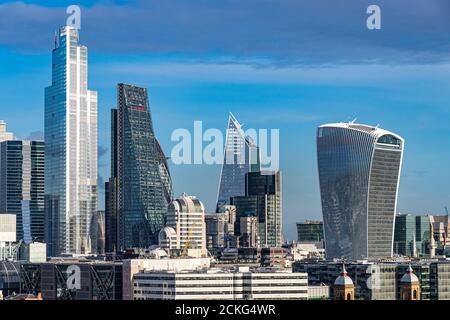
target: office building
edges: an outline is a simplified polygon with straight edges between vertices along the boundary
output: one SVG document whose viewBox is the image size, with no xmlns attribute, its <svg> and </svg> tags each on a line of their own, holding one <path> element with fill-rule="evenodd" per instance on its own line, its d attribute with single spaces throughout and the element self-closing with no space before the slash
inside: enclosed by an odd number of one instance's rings
<svg viewBox="0 0 450 320">
<path fill-rule="evenodd" d="M 0 261 L 11 260 L 17 260 L 16 243 L 17 234 L 16 231 L 16 214 L 5 214 L 1 213 L 0 216 Z"/>
<path fill-rule="evenodd" d="M 169 204 L 166 217 L 167 221 L 165 227 L 159 232 L 159 244 L 161 248 L 168 250 L 171 254 L 176 251 L 183 256 L 187 256 L 196 258 L 207 257 L 206 239 L 205 210 L 202 202 L 195 197 L 184 194 L 174 200 Z"/>
<path fill-rule="evenodd" d="M 0 120 L 0 142 L 11 140 L 13 140 L 15 139 L 13 133 L 7 132 L 7 125 L 5 121 L 4 120 Z"/>
<path fill-rule="evenodd" d="M 429 256 L 432 242 L 431 237 L 432 237 L 431 230 L 431 223 L 428 216 L 415 216 L 408 214 L 401 214 L 396 216 L 394 238 L 394 253 L 403 256 L 412 257 Z"/>
<path fill-rule="evenodd" d="M 217 202 L 218 207 L 225 204 L 230 204 L 231 198 L 237 196 L 245 196 L 245 177 L 248 172 L 257 172 L 260 170 L 259 161 L 259 149 L 251 138 L 252 137 L 246 136 L 241 124 L 237 120 L 230 112 L 229 116 L 226 137 L 224 160 L 222 166 Z"/>
<path fill-rule="evenodd" d="M 206 245 L 208 250 L 212 253 L 216 253 L 220 251 L 224 248 L 231 247 L 236 247 L 236 238 L 234 234 L 234 227 L 236 216 L 236 207 L 229 205 L 227 205 L 222 208 L 222 212 L 214 213 L 205 213 L 206 233 Z"/>
<path fill-rule="evenodd" d="M 0 261 L 0 296 L 6 297 L 14 293 L 20 292 L 21 288 L 21 282 L 20 265 L 18 262 L 8 261 Z"/>
<path fill-rule="evenodd" d="M 122 280 L 122 262 L 111 262 L 91 260 L 80 258 L 62 258 L 42 263 L 23 263 L 20 265 L 21 283 L 21 293 L 30 294 L 41 292 L 43 300 L 122 300 L 122 289 L 123 285 Z"/>
<path fill-rule="evenodd" d="M 346 123 L 328 124 L 320 126 L 317 131 L 317 153 L 323 217 L 326 254 L 328 258 L 349 258 L 353 259 L 390 257 L 393 253 L 394 223 L 397 204 L 397 198 L 404 144 L 404 140 L 399 136 L 382 128 L 352 123 Z"/>
<path fill-rule="evenodd" d="M 446 260 L 430 259 L 425 259 L 413 261 L 391 259 L 376 261 L 352 261 L 345 264 L 346 269 L 349 277 L 353 280 L 355 288 L 355 300 L 402 300 L 401 293 L 402 279 L 407 272 L 410 266 L 420 282 L 420 300 L 450 300 L 450 262 Z M 342 269 L 342 261 L 299 261 L 293 263 L 293 271 L 296 272 L 308 273 L 309 285 L 319 285 L 322 283 L 326 285 L 332 285 L 334 281 L 339 275 Z"/>
<path fill-rule="evenodd" d="M 172 187 L 167 160 L 158 141 L 155 137 L 149 103 L 147 89 L 127 84 L 118 84 L 118 91 L 117 128 L 111 131 L 118 133 L 114 140 L 117 145 L 113 150 L 118 152 L 111 159 L 117 161 L 113 167 L 112 175 L 117 174 L 116 186 L 112 185 L 112 189 L 116 194 L 109 197 L 116 202 L 109 207 L 117 207 L 117 250 L 123 250 L 129 248 L 145 248 L 158 243 L 158 232 L 164 226 L 167 207 L 172 199 Z"/>
<path fill-rule="evenodd" d="M 45 168 L 45 194 L 46 240 L 50 256 L 57 256 L 66 253 L 82 254 L 91 252 L 91 227 L 92 217 L 97 213 L 98 145 L 98 117 L 97 92 L 88 90 L 88 48 L 79 44 L 79 31 L 71 26 L 65 26 L 60 29 L 52 56 L 52 84 L 45 89 L 45 141 L 46 145 Z"/>
<path fill-rule="evenodd" d="M 304 300 L 308 299 L 308 287 L 307 274 L 277 271 L 269 269 L 257 269 L 251 270 L 246 266 L 233 269 L 211 269 L 207 270 L 178 272 L 174 271 L 154 272 L 148 271 L 140 272 L 134 276 L 134 300 L 140 300 L 263 300 Z"/>
<path fill-rule="evenodd" d="M 117 128 L 118 130 L 117 121 L 117 109 L 111 109 L 110 116 L 111 117 L 110 121 L 110 164 L 111 176 L 105 184 L 105 252 L 109 253 L 116 252 L 119 247 L 117 242 L 118 236 L 118 228 L 117 195 L 118 195 L 117 188 L 118 169 L 117 152 Z"/>
<path fill-rule="evenodd" d="M 17 232 L 17 241 L 21 240 L 27 244 L 33 241 L 44 242 L 44 222 L 45 218 L 44 197 L 44 142 L 40 141 L 13 140 L 11 141 L 5 141 L 0 143 L 0 212 L 4 212 L 16 214 Z"/>
<path fill-rule="evenodd" d="M 209 269 L 211 264 L 211 258 L 187 258 L 183 259 L 177 258 L 169 258 L 165 253 L 155 252 L 151 252 L 152 258 L 147 258 L 129 259 L 123 260 L 123 300 L 133 300 L 134 296 L 134 276 L 140 272 L 149 271 L 155 272 L 157 271 L 162 272 L 175 271 L 180 272 L 196 270 Z M 156 249 L 152 251 L 161 251 Z"/>
<path fill-rule="evenodd" d="M 258 217 L 258 233 L 260 241 L 260 245 L 266 247 L 281 247 L 282 243 L 282 202 L 281 173 L 279 171 L 275 173 L 263 172 L 249 172 L 246 176 L 246 196 L 232 197 L 232 204 L 236 206 L 237 223 L 235 224 L 236 230 L 240 230 L 240 217 L 253 216 Z"/>
<path fill-rule="evenodd" d="M 258 218 L 255 216 L 241 216 L 240 218 L 239 247 L 244 248 L 256 248 L 260 247 L 260 240 L 258 231 L 259 227 Z"/>
<path fill-rule="evenodd" d="M 323 222 L 319 221 L 306 220 L 306 221 L 297 224 L 297 241 L 300 243 L 319 243 L 323 242 Z"/>
</svg>

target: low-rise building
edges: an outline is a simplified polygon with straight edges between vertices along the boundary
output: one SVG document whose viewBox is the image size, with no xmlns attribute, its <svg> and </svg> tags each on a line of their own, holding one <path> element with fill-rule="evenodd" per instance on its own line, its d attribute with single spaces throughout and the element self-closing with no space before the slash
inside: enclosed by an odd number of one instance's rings
<svg viewBox="0 0 450 320">
<path fill-rule="evenodd" d="M 284 300 L 291 299 L 307 300 L 308 294 L 307 274 L 301 273 L 293 273 L 289 271 L 282 272 L 269 269 L 250 269 L 246 267 L 231 269 L 215 269 L 191 271 L 143 271 L 135 275 L 133 282 L 135 300 L 239 300 L 249 300 L 280 299 Z"/>
</svg>

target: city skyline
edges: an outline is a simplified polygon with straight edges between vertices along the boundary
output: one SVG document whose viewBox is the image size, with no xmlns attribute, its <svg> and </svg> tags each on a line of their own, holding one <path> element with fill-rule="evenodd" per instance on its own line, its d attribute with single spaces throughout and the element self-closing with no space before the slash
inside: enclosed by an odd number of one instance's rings
<svg viewBox="0 0 450 320">
<path fill-rule="evenodd" d="M 280 52 L 259 57 L 253 52 L 238 55 L 236 48 L 226 48 L 232 51 L 216 54 L 202 48 L 188 54 L 175 47 L 173 52 L 166 48 L 143 48 L 121 51 L 111 44 L 116 38 L 112 35 L 97 44 L 94 36 L 98 29 L 92 18 L 98 8 L 90 2 L 79 1 L 83 8 L 82 42 L 90 47 L 90 86 L 99 91 L 100 99 L 99 147 L 100 175 L 105 182 L 109 176 L 109 108 L 115 105 L 115 85 L 120 82 L 129 82 L 148 88 L 156 131 L 166 154 L 171 148 L 170 133 L 177 128 L 192 128 L 194 120 L 203 120 L 206 126 L 225 129 L 225 119 L 230 111 L 247 126 L 280 128 L 281 142 L 281 168 L 284 173 L 284 228 L 287 239 L 295 239 L 295 222 L 321 217 L 318 176 L 315 164 L 315 128 L 323 123 L 349 121 L 356 117 L 361 122 L 393 129 L 408 141 L 405 151 L 404 167 L 400 186 L 398 212 L 442 214 L 450 196 L 448 184 L 449 168 L 442 165 L 442 160 L 450 157 L 450 151 L 445 147 L 450 128 L 447 120 L 450 111 L 448 106 L 449 94 L 445 84 L 450 80 L 447 54 L 434 50 L 426 57 L 422 46 L 406 43 L 389 53 L 391 41 L 387 29 L 402 37 L 401 22 L 392 23 L 398 13 L 388 11 L 390 7 L 385 1 L 382 5 L 387 11 L 386 25 L 376 43 L 380 48 L 378 63 L 367 62 L 378 55 L 370 50 L 351 55 L 347 64 L 337 61 L 350 53 L 339 51 L 335 56 L 331 53 L 320 62 L 294 63 L 278 57 Z M 37 25 L 32 18 L 36 11 L 46 13 L 46 20 L 36 29 L 37 39 L 23 40 L 19 35 L 0 39 L 0 57 L 9 64 L 2 63 L 2 93 L 8 103 L 2 104 L 2 118 L 9 124 L 9 130 L 21 138 L 27 138 L 32 132 L 43 131 L 43 96 L 41 90 L 48 83 L 51 65 L 48 52 L 53 45 L 52 33 L 65 21 L 65 7 L 55 7 L 48 1 L 35 1 L 33 6 L 23 4 L 23 17 L 16 20 L 28 25 Z M 175 166 L 170 164 L 176 196 L 184 191 L 197 196 L 204 202 L 208 213 L 214 211 L 221 166 Z M 424 36 L 420 29 L 430 23 L 443 32 L 449 29 L 438 14 L 429 13 L 417 20 L 417 8 L 401 12 L 407 17 L 415 17 L 414 34 L 418 37 Z M 347 17 L 364 21 L 364 9 L 359 19 L 357 12 L 345 10 L 343 16 L 330 21 L 329 26 Z M 126 9 L 141 7 L 146 8 L 144 3 L 126 1 L 121 4 Z M 189 182 L 197 176 L 215 186 L 193 185 Z M 402 61 L 411 50 L 424 59 Z M 12 18 L 18 5 L 3 4 L 0 10 L 10 10 Z M 372 37 L 362 29 L 356 39 Z M 22 111 L 25 105 L 30 117 L 23 117 Z M 434 39 L 439 42 L 443 40 L 437 31 Z M 28 92 L 24 97 L 17 93 L 19 89 Z M 302 12 L 315 9 L 306 4 Z M 280 8 L 286 12 L 287 1 L 282 3 Z M 444 2 L 434 1 L 435 6 L 445 6 Z M 103 194 L 102 183 L 99 182 L 99 194 Z M 346 35 L 345 23 L 340 31 Z M 329 62 L 332 66 L 324 66 L 323 61 Z M 319 21 L 328 22 L 322 15 Z M 298 202 L 303 206 L 298 212 Z M 116 39 L 123 39 L 119 32 Z"/>
</svg>

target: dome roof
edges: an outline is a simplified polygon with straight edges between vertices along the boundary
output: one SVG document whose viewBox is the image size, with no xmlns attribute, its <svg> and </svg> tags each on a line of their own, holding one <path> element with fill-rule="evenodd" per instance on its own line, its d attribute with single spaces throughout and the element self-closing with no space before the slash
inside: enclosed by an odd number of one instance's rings
<svg viewBox="0 0 450 320">
<path fill-rule="evenodd" d="M 335 287 L 337 285 L 343 286 L 348 285 L 353 285 L 353 281 L 352 280 L 347 274 L 347 272 L 344 265 L 343 265 L 341 274 L 336 279 L 334 283 Z"/>
<path fill-rule="evenodd" d="M 413 268 L 412 270 L 411 266 L 410 264 L 406 272 L 401 279 L 401 283 L 419 283 L 419 279 L 418 278 L 414 273 Z"/>
</svg>

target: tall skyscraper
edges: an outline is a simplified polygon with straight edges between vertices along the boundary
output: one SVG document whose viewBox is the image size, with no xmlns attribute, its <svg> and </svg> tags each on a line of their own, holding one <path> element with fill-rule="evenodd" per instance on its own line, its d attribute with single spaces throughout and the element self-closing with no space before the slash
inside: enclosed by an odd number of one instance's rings
<svg viewBox="0 0 450 320">
<path fill-rule="evenodd" d="M 241 230 L 240 224 L 241 217 L 256 216 L 258 219 L 258 224 L 259 228 L 258 233 L 260 240 L 260 245 L 267 247 L 281 247 L 282 243 L 282 200 L 281 171 L 273 173 L 251 172 L 247 173 L 245 182 L 246 190 L 245 196 L 232 197 L 232 204 L 236 206 L 237 216 L 235 230 Z"/>
<path fill-rule="evenodd" d="M 110 133 L 111 137 L 110 141 L 111 159 L 110 157 L 111 172 L 111 176 L 108 182 L 105 183 L 105 252 L 114 252 L 118 249 L 118 245 L 117 241 L 118 237 L 117 197 L 117 176 L 118 178 L 117 163 L 117 109 L 111 109 L 111 129 Z"/>
<path fill-rule="evenodd" d="M 158 232 L 164 226 L 167 207 L 172 199 L 172 187 L 167 160 L 154 133 L 148 98 L 147 89 L 127 84 L 118 84 L 118 106 L 116 123 L 117 128 L 111 132 L 117 132 L 116 140 L 117 146 L 113 148 L 118 152 L 112 157 L 116 162 L 112 168 L 112 175 L 117 174 L 117 186 L 111 189 L 118 194 L 109 197 L 116 201 L 117 211 L 117 249 L 121 250 L 129 248 L 147 248 L 151 245 L 158 243 Z"/>
<path fill-rule="evenodd" d="M 45 90 L 45 140 L 46 144 L 45 175 L 46 239 L 50 256 L 56 256 L 62 253 L 86 253 L 91 252 L 91 244 L 90 225 L 97 210 L 97 184 L 98 170 L 97 165 L 98 157 L 97 152 L 98 147 L 97 124 L 98 119 L 97 92 L 88 90 L 88 48 L 79 44 L 79 33 L 77 29 L 69 26 L 60 28 L 58 38 L 52 54 L 52 85 Z"/>
<path fill-rule="evenodd" d="M 257 172 L 260 170 L 259 161 L 259 149 L 250 137 L 245 136 L 242 126 L 230 112 L 228 123 L 224 160 L 222 168 L 218 194 L 217 205 L 230 204 L 231 197 L 245 195 L 245 175 L 249 172 Z"/>
<path fill-rule="evenodd" d="M 16 214 L 16 221 L 17 241 L 22 240 L 27 244 L 33 241 L 44 242 L 44 141 L 10 140 L 0 142 L 0 213 Z"/>
<path fill-rule="evenodd" d="M 6 122 L 2 120 L 0 120 L 0 142 L 10 140 L 14 140 L 14 136 L 13 133 L 7 132 L 7 129 Z"/>
<path fill-rule="evenodd" d="M 328 258 L 349 258 L 353 259 L 385 257 L 392 256 L 394 223 L 397 204 L 397 198 L 404 144 L 404 140 L 399 136 L 391 132 L 379 128 L 353 123 L 347 123 L 327 124 L 319 127 L 317 131 L 317 142 L 318 164 L 323 216 L 326 253 Z"/>
</svg>

